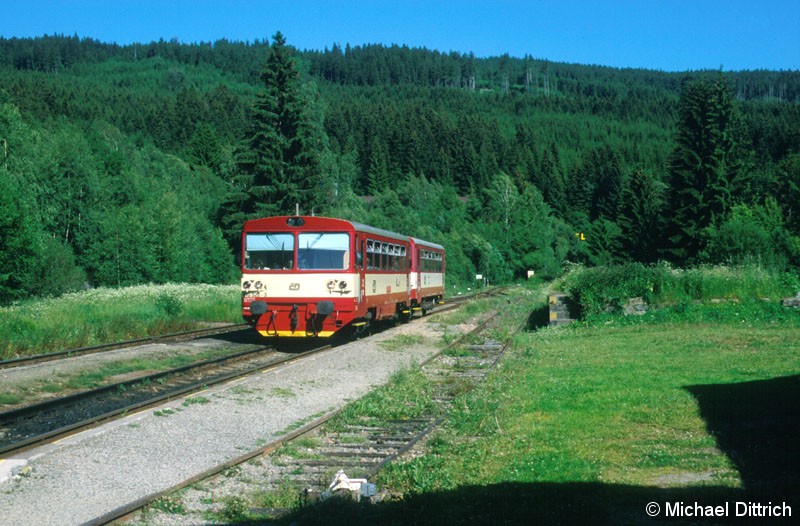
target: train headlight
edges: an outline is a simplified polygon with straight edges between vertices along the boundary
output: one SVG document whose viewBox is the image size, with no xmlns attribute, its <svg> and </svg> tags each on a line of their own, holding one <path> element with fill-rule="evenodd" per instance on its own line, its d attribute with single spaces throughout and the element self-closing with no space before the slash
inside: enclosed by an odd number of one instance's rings
<svg viewBox="0 0 800 526">
<path fill-rule="evenodd" d="M 326 287 L 327 285 L 328 290 L 332 290 L 335 288 L 336 284 L 336 280 L 331 279 L 331 280 L 328 281 Z"/>
<path fill-rule="evenodd" d="M 343 290 L 347 288 L 347 284 L 346 281 L 343 281 L 339 282 L 339 287 L 342 291 Z"/>
<path fill-rule="evenodd" d="M 242 288 L 246 290 L 250 288 L 252 284 L 250 281 L 246 281 L 242 283 Z"/>
<path fill-rule="evenodd" d="M 258 291 L 259 290 L 263 288 L 263 283 L 260 281 L 256 281 L 255 283 L 255 287 Z"/>
</svg>

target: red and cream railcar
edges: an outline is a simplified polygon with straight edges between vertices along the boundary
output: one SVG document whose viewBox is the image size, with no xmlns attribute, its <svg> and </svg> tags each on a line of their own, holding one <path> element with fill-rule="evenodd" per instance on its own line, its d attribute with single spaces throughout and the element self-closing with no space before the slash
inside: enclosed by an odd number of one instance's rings
<svg viewBox="0 0 800 526">
<path fill-rule="evenodd" d="M 441 247 L 392 232 L 345 220 L 305 216 L 282 216 L 247 221 L 244 227 L 242 245 L 242 299 L 243 317 L 264 336 L 322 337 L 331 336 L 343 328 L 364 326 L 374 320 L 397 318 L 411 312 L 412 292 L 411 270 L 413 266 L 412 247 L 416 244 L 439 250 L 443 257 Z"/>
<path fill-rule="evenodd" d="M 410 238 L 412 258 L 409 276 L 410 282 L 410 305 L 413 311 L 420 310 L 424 313 L 431 309 L 437 304 L 442 303 L 444 294 L 444 280 L 446 263 L 445 256 L 445 250 L 443 246 L 415 238 Z"/>
</svg>

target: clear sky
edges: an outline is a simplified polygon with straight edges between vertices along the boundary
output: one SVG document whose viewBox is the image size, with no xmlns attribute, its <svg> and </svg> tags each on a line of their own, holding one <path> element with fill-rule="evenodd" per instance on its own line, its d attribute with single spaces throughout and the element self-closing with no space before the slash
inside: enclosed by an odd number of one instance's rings
<svg viewBox="0 0 800 526">
<path fill-rule="evenodd" d="M 702 69 L 767 69 L 800 70 L 800 0 L 496 0 L 492 1 L 456 0 L 357 1 L 343 0 L 0 0 L 0 36 L 7 38 L 62 34 L 124 44 L 174 38 L 183 42 L 209 42 L 224 38 L 239 41 L 265 40 L 281 30 L 289 44 L 301 49 L 323 49 L 335 43 L 352 46 L 373 43 L 406 45 L 444 51 L 473 52 L 480 57 L 508 54 L 517 57 L 530 56 L 560 62 L 679 71 Z"/>
</svg>

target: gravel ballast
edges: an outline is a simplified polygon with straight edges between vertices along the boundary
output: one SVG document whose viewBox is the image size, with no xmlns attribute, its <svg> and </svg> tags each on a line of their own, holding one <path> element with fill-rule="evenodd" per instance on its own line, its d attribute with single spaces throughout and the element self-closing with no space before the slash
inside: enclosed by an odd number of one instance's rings
<svg viewBox="0 0 800 526">
<path fill-rule="evenodd" d="M 418 322 L 393 328 L 371 338 L 347 344 L 310 358 L 200 393 L 203 403 L 186 403 L 180 400 L 120 420 L 0 462 L 0 516 L 5 524 L 56 525 L 81 524 L 145 496 L 170 488 L 198 474 L 280 438 L 289 427 L 338 408 L 384 383 L 397 371 L 422 362 L 437 352 L 441 329 L 437 324 Z M 424 343 L 400 350 L 387 350 L 378 344 L 402 334 L 425 336 Z M 468 326 L 446 326 L 449 333 L 465 332 Z"/>
</svg>

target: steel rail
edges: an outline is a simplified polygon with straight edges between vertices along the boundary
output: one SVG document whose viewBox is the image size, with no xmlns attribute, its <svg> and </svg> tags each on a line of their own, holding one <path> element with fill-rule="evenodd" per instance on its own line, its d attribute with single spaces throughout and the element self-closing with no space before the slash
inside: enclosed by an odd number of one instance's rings
<svg viewBox="0 0 800 526">
<path fill-rule="evenodd" d="M 240 330 L 249 326 L 244 324 L 235 324 L 218 327 L 214 327 L 147 337 L 91 346 L 82 347 L 53 352 L 0 360 L 0 369 L 4 369 L 36 364 L 90 354 L 98 353 L 130 347 L 147 343 L 153 343 L 165 340 L 173 340 L 190 339 Z"/>
</svg>

